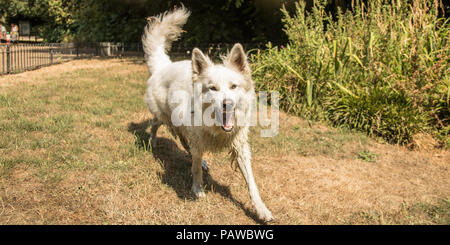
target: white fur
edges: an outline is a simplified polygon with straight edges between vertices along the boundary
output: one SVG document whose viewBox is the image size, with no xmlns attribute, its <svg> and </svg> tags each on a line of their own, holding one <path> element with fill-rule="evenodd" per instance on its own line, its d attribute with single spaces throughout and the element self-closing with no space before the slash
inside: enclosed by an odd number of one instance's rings
<svg viewBox="0 0 450 245">
<path fill-rule="evenodd" d="M 248 142 L 249 125 L 232 125 L 231 132 L 226 132 L 225 128 L 229 129 L 230 125 L 224 122 L 224 119 L 215 118 L 223 127 L 214 125 L 210 126 L 174 126 L 171 119 L 173 113 L 180 104 L 170 103 L 178 99 L 179 93 L 187 95 L 185 99 L 189 102 L 194 95 L 194 86 L 201 86 L 201 95 L 203 99 L 209 98 L 210 102 L 202 104 L 202 113 L 209 107 L 227 119 L 226 115 L 234 115 L 233 123 L 239 120 L 250 121 L 251 111 L 251 103 L 255 95 L 251 73 L 245 52 L 240 44 L 235 44 L 229 54 L 223 58 L 223 64 L 215 64 L 198 49 L 194 49 L 192 53 L 192 60 L 172 62 L 166 52 L 169 50 L 171 42 L 177 39 L 182 32 L 181 26 L 186 23 L 189 12 L 183 7 L 152 18 L 145 29 L 142 41 L 151 77 L 147 80 L 147 89 L 145 99 L 149 109 L 155 118 L 151 130 L 151 142 L 153 146 L 158 127 L 163 124 L 167 125 L 174 136 L 179 138 L 183 146 L 192 155 L 192 167 L 193 183 L 192 190 L 197 197 L 206 196 L 203 189 L 202 170 L 203 154 L 207 151 L 214 152 L 224 150 L 230 150 L 234 161 L 236 161 L 246 181 L 251 199 L 259 218 L 264 221 L 269 221 L 274 218 L 261 199 L 253 175 L 251 167 L 251 154 Z M 225 102 L 233 106 L 224 108 Z M 189 112 L 183 116 L 194 116 Z M 226 110 L 232 114 L 224 114 Z"/>
</svg>

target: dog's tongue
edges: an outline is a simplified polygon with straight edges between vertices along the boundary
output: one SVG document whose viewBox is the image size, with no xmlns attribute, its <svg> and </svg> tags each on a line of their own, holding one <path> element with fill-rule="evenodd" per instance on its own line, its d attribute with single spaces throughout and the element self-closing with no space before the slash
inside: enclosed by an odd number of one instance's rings
<svg viewBox="0 0 450 245">
<path fill-rule="evenodd" d="M 233 112 L 224 112 L 223 115 L 223 128 L 226 130 L 231 130 L 233 126 Z"/>
</svg>

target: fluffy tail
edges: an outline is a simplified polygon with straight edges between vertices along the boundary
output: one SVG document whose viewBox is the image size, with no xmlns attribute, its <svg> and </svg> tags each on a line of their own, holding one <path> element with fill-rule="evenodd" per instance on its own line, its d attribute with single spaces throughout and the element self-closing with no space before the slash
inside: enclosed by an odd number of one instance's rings
<svg viewBox="0 0 450 245">
<path fill-rule="evenodd" d="M 172 11 L 166 11 L 165 13 L 149 18 L 142 37 L 143 51 L 144 49 L 145 57 L 150 73 L 153 73 L 158 70 L 171 63 L 171 61 L 167 53 L 170 48 L 173 41 L 177 40 L 183 31 L 181 28 L 186 22 L 190 14 L 190 13 L 183 5 L 179 8 L 177 8 Z"/>
</svg>

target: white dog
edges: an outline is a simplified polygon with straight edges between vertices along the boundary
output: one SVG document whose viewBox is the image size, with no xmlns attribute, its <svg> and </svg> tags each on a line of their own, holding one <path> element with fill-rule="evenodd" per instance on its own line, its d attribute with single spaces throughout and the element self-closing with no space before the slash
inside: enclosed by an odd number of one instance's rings
<svg viewBox="0 0 450 245">
<path fill-rule="evenodd" d="M 226 149 L 231 151 L 233 161 L 236 161 L 247 183 L 251 200 L 260 219 L 267 222 L 273 220 L 273 216 L 261 199 L 253 175 L 251 167 L 251 154 L 248 142 L 248 124 L 238 122 L 249 122 L 251 113 L 251 103 L 255 96 L 253 81 L 246 55 L 241 44 L 235 44 L 229 54 L 223 58 L 223 64 L 215 64 L 197 48 L 193 48 L 191 60 L 172 62 L 167 54 L 172 42 L 178 39 L 182 32 L 182 28 L 191 12 L 182 7 L 158 16 L 150 18 L 143 35 L 142 40 L 149 71 L 151 75 L 147 82 L 147 89 L 145 99 L 149 109 L 154 116 L 150 137 L 153 146 L 157 130 L 163 124 L 167 125 L 174 136 L 179 138 L 182 144 L 192 157 L 192 169 L 193 181 L 192 190 L 197 197 L 205 197 L 202 176 L 202 169 L 207 167 L 206 162 L 201 159 L 206 151 L 214 152 Z M 192 122 L 200 119 L 192 110 L 191 104 L 196 100 L 203 101 L 200 105 L 201 120 L 214 114 L 213 125 L 204 122 L 200 125 L 193 125 L 174 123 L 178 118 L 185 122 Z M 197 94 L 195 88 L 200 88 Z"/>
</svg>

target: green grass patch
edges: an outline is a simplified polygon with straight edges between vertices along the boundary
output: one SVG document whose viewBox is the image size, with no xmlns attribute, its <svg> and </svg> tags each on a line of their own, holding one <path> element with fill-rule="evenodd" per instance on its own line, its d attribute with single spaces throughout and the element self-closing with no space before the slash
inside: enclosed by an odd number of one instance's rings
<svg viewBox="0 0 450 245">
<path fill-rule="evenodd" d="M 364 161 L 371 162 L 375 162 L 377 158 L 377 154 L 374 153 L 367 150 L 364 150 L 358 153 L 358 158 Z"/>
<path fill-rule="evenodd" d="M 450 225 L 450 199 L 439 199 L 435 204 L 419 203 L 408 205 L 403 204 L 399 210 L 395 212 L 362 212 L 355 215 L 348 221 L 352 224 L 366 224 L 389 225 L 395 224 L 416 225 L 431 225 L 435 224 Z"/>
</svg>

